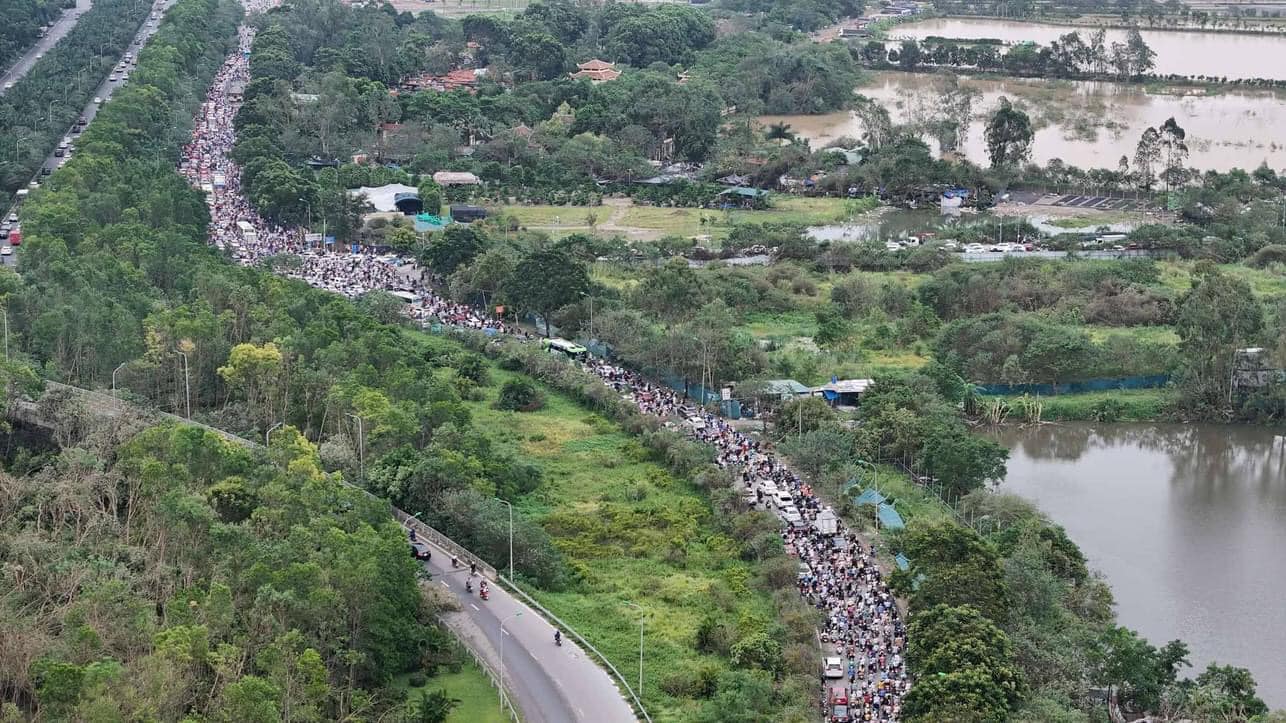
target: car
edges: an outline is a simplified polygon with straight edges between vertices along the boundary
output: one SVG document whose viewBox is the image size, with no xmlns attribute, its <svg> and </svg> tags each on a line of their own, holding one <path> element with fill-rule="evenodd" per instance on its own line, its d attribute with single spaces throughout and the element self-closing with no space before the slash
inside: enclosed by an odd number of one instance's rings
<svg viewBox="0 0 1286 723">
<path fill-rule="evenodd" d="M 824 657 L 822 671 L 823 677 L 828 679 L 843 678 L 845 674 L 843 662 L 841 658 L 836 656 Z"/>
<path fill-rule="evenodd" d="M 410 542 L 410 548 L 414 556 L 418 560 L 427 560 L 431 559 L 431 549 L 425 542 L 416 540 Z"/>
<path fill-rule="evenodd" d="M 97 105 L 101 105 L 103 101 L 101 97 L 97 96 L 93 98 L 93 104 Z"/>
<path fill-rule="evenodd" d="M 902 245 L 895 241 L 889 241 L 884 244 L 887 251 L 898 251 L 902 249 Z"/>
<path fill-rule="evenodd" d="M 112 73 L 109 77 L 109 82 L 116 82 L 120 79 L 118 74 L 114 73 Z"/>
<path fill-rule="evenodd" d="M 65 147 L 59 147 L 55 149 L 54 154 L 55 157 L 62 157 L 65 155 L 66 149 Z"/>
<path fill-rule="evenodd" d="M 46 166 L 41 168 L 40 173 L 41 176 L 48 176 L 52 174 L 52 169 Z"/>
<path fill-rule="evenodd" d="M 791 506 L 780 509 L 780 517 L 792 527 L 799 527 L 804 523 L 803 519 L 797 508 Z"/>
<path fill-rule="evenodd" d="M 8 223 L 13 224 L 17 223 L 19 219 L 17 213 L 11 213 L 7 219 Z"/>
<path fill-rule="evenodd" d="M 14 86 L 14 82 L 8 82 L 4 84 L 3 88 L 6 92 L 7 91 L 11 90 Z"/>
<path fill-rule="evenodd" d="M 788 491 L 780 490 L 773 496 L 773 501 L 776 506 L 782 509 L 795 506 L 793 497 Z"/>
<path fill-rule="evenodd" d="M 827 708 L 829 713 L 827 720 L 831 723 L 849 723 L 851 720 L 851 715 L 848 708 L 849 702 L 846 689 L 841 686 L 836 686 L 831 688 L 828 692 Z"/>
<path fill-rule="evenodd" d="M 0 256 L 8 256 L 12 255 L 13 251 L 11 246 L 5 246 L 2 248 L 0 248 Z"/>
</svg>

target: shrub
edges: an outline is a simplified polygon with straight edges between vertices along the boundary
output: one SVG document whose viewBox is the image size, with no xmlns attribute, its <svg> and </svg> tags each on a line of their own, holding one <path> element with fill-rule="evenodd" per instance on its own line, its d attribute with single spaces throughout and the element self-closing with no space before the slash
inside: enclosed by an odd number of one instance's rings
<svg viewBox="0 0 1286 723">
<path fill-rule="evenodd" d="M 543 407 L 545 400 L 544 395 L 531 381 L 524 379 L 513 379 L 506 382 L 502 387 L 495 406 L 500 409 L 514 411 L 534 411 Z"/>
</svg>

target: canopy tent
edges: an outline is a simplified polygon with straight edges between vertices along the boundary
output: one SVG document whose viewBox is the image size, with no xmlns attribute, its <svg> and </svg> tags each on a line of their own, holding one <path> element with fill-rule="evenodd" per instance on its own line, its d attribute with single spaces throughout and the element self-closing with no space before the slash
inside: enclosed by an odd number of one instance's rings
<svg viewBox="0 0 1286 723">
<path fill-rule="evenodd" d="M 867 489 L 853 499 L 854 505 L 879 505 L 884 503 L 888 499 L 875 489 Z"/>
<path fill-rule="evenodd" d="M 378 187 L 361 187 L 348 192 L 355 198 L 364 197 L 378 212 L 386 212 L 401 211 L 398 202 L 399 195 L 410 194 L 418 201 L 418 188 L 402 184 L 389 184 Z"/>
<path fill-rule="evenodd" d="M 881 503 L 878 508 L 878 518 L 882 527 L 895 530 L 904 528 L 905 524 L 899 513 L 894 508 L 892 505 Z"/>
</svg>

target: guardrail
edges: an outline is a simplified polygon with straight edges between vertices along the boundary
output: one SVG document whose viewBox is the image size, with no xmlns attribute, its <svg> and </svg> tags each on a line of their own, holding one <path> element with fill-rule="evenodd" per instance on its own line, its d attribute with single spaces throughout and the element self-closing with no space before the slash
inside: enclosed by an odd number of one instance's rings
<svg viewBox="0 0 1286 723">
<path fill-rule="evenodd" d="M 457 632 L 457 636 L 460 640 L 461 647 L 468 652 L 470 656 L 486 676 L 493 687 L 497 690 L 503 707 L 508 710 L 509 718 L 514 723 L 520 723 L 521 719 L 508 691 L 504 687 L 501 682 L 501 677 L 483 658 L 474 648 L 464 641 L 466 636 Z M 444 625 L 450 628 L 451 624 L 444 620 Z"/>
<path fill-rule="evenodd" d="M 484 575 L 494 581 L 499 577 L 495 568 L 453 541 L 447 536 L 415 517 L 390 504 L 391 511 L 395 519 L 405 526 L 415 529 L 417 535 L 425 538 L 466 562 L 474 563 Z"/>
<path fill-rule="evenodd" d="M 528 605 L 547 618 L 555 622 L 595 655 L 607 668 L 629 693 L 637 709 L 647 723 L 653 723 L 638 696 L 615 666 L 577 631 L 541 605 L 506 578 L 500 575 L 494 567 L 456 543 L 444 534 L 374 494 L 341 478 L 342 483 L 388 505 L 393 517 L 405 526 L 413 527 L 417 534 L 466 561 L 476 563 L 480 571 L 494 581 L 502 582 Z M 90 399 L 100 404 L 111 407 L 117 412 L 133 411 L 156 415 L 174 421 L 206 429 L 231 441 L 251 448 L 264 449 L 264 445 L 220 429 L 165 412 L 147 409 L 104 393 L 46 380 L 46 388 L 61 389 Z M 498 678 L 479 652 L 470 647 L 465 636 L 458 636 L 461 643 L 496 686 L 514 721 L 519 721 L 519 717 L 507 691 L 500 685 Z"/>
<path fill-rule="evenodd" d="M 505 584 L 508 589 L 520 596 L 525 603 L 568 632 L 587 649 L 593 653 L 607 668 L 630 695 L 637 711 L 647 723 L 653 722 L 637 694 L 620 672 L 605 655 L 591 644 L 577 631 L 544 607 L 502 574 L 495 579 Z"/>
</svg>

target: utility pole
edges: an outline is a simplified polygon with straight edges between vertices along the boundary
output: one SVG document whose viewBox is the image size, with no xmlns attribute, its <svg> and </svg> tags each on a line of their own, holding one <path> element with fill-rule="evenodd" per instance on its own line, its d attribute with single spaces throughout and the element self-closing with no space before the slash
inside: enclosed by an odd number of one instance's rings
<svg viewBox="0 0 1286 723">
<path fill-rule="evenodd" d="M 353 418 L 357 421 L 359 441 L 359 481 L 364 487 L 364 438 L 362 418 L 356 414 L 350 413 L 346 415 Z"/>
<path fill-rule="evenodd" d="M 185 383 L 185 396 L 186 418 L 191 420 L 190 391 L 190 376 L 189 371 L 188 356 L 185 352 L 176 350 L 174 353 L 181 356 L 183 360 L 184 375 Z"/>
<path fill-rule="evenodd" d="M 117 398 L 117 386 L 116 381 L 117 373 L 129 362 L 123 362 L 116 367 L 112 373 L 111 380 L 113 398 Z"/>
</svg>

